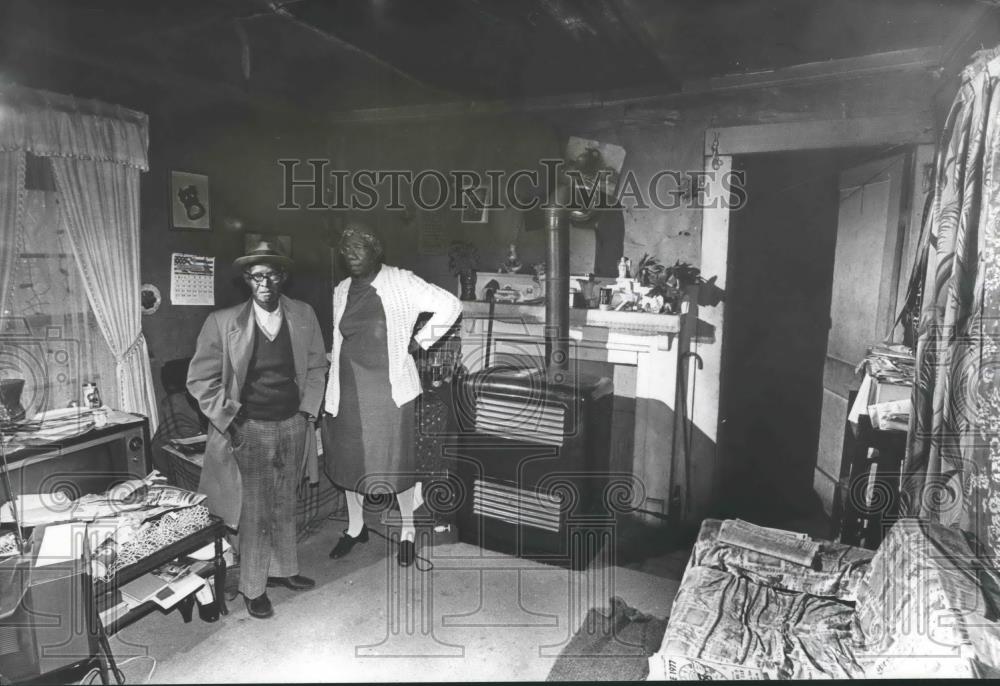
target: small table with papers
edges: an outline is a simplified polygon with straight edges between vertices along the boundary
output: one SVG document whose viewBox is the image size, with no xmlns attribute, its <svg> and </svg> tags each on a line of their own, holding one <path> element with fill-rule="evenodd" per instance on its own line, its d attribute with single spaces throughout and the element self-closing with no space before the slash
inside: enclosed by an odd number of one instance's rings
<svg viewBox="0 0 1000 686">
<path fill-rule="evenodd" d="M 214 555 L 210 562 L 197 573 L 207 578 L 211 575 L 214 588 L 214 607 L 202 616 L 208 621 L 213 621 L 220 615 L 228 614 L 225 599 L 227 564 L 223 554 L 223 541 L 228 529 L 219 517 L 211 515 L 209 525 L 163 548 L 135 563 L 118 571 L 110 582 L 96 581 L 95 586 L 95 599 L 99 613 L 114 607 L 116 591 L 130 582 L 178 558 L 185 558 L 207 545 L 214 544 Z M 106 622 L 105 629 L 109 635 L 114 633 L 158 607 L 155 602 L 150 601 L 130 609 L 123 614 Z M 195 599 L 192 595 L 179 601 L 179 607 L 185 622 L 190 622 Z"/>
<path fill-rule="evenodd" d="M 900 515 L 900 486 L 902 463 L 906 448 L 908 432 L 894 429 L 884 430 L 874 428 L 869 415 L 859 415 L 856 432 L 849 427 L 845 432 L 839 500 L 839 542 L 875 550 L 882 541 L 885 534 Z"/>
</svg>

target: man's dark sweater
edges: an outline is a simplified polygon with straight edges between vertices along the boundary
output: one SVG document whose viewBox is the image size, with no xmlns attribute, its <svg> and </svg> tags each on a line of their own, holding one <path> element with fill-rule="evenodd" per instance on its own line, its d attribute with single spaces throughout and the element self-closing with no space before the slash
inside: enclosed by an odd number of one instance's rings
<svg viewBox="0 0 1000 686">
<path fill-rule="evenodd" d="M 255 327 L 253 352 L 248 369 L 241 400 L 245 414 L 248 418 L 260 420 L 279 421 L 289 418 L 297 412 L 299 407 L 299 391 L 296 383 L 293 352 L 286 322 L 283 320 L 278 333 L 273 342 L 257 327 Z"/>
</svg>

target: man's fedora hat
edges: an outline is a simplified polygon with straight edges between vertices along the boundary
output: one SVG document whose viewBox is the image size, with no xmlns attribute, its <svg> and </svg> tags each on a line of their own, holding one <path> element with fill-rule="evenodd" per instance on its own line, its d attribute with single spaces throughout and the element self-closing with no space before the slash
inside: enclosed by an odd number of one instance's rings
<svg viewBox="0 0 1000 686">
<path fill-rule="evenodd" d="M 261 241 L 247 254 L 235 259 L 233 264 L 235 268 L 244 269 L 255 264 L 272 264 L 287 270 L 293 265 L 293 260 L 283 254 L 280 250 L 277 245 L 269 241 Z"/>
</svg>

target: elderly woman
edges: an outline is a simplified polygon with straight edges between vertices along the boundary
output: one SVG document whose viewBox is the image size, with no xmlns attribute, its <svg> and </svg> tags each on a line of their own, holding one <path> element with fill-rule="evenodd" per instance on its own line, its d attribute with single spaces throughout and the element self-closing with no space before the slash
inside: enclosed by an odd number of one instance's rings
<svg viewBox="0 0 1000 686">
<path fill-rule="evenodd" d="M 377 237 L 364 226 L 352 225 L 343 232 L 338 249 L 351 275 L 334 288 L 333 344 L 322 432 L 325 453 L 329 455 L 333 482 L 345 491 L 350 524 L 330 554 L 331 559 L 347 555 L 356 544 L 369 540 L 363 517 L 364 494 L 373 489 L 395 492 L 402 518 L 398 563 L 407 567 L 415 560 L 413 515 L 417 482 L 415 467 L 415 401 L 422 391 L 416 366 L 410 353 L 421 346 L 426 350 L 451 328 L 461 312 L 461 302 L 453 295 L 408 271 L 382 263 L 383 249 Z M 412 333 L 419 314 L 431 311 L 432 317 L 414 337 Z"/>
</svg>

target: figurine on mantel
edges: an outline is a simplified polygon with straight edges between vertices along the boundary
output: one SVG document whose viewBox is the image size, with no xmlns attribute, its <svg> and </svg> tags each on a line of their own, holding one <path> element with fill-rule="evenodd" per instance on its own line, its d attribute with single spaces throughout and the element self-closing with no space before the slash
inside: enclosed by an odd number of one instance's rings
<svg viewBox="0 0 1000 686">
<path fill-rule="evenodd" d="M 508 255 L 505 261 L 499 266 L 498 271 L 501 273 L 518 273 L 522 268 L 522 264 L 518 257 L 516 245 L 515 243 L 510 243 Z"/>
<path fill-rule="evenodd" d="M 623 255 L 618 262 L 618 279 L 624 279 L 631 278 L 631 260 Z"/>
</svg>

